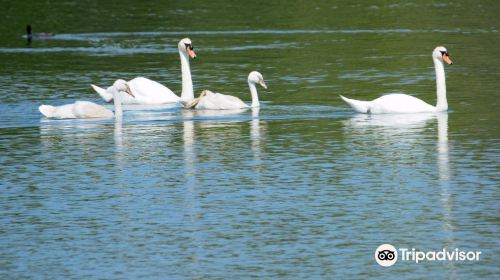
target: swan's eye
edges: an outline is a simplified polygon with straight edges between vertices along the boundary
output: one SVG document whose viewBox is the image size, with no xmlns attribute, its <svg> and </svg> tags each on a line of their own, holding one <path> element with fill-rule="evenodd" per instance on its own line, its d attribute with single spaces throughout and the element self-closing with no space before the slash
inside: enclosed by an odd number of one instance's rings
<svg viewBox="0 0 500 280">
<path fill-rule="evenodd" d="M 449 55 L 447 51 L 440 51 L 442 55 L 450 56 Z"/>
<path fill-rule="evenodd" d="M 187 42 L 185 45 L 187 50 L 188 49 L 193 50 L 194 49 L 192 45 L 191 44 L 187 44 Z"/>
</svg>

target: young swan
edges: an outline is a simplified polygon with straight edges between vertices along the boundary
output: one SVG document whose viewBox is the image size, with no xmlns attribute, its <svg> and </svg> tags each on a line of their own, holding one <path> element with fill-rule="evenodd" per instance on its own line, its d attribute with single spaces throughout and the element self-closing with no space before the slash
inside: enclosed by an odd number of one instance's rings
<svg viewBox="0 0 500 280">
<path fill-rule="evenodd" d="M 60 106 L 40 105 L 39 110 L 45 117 L 55 119 L 74 119 L 97 118 L 106 118 L 121 117 L 123 113 L 122 110 L 120 92 L 125 92 L 133 97 L 129 87 L 126 81 L 120 79 L 115 81 L 110 90 L 112 91 L 114 98 L 115 113 L 108 109 L 100 105 L 87 101 L 77 101 L 74 103 Z"/>
<path fill-rule="evenodd" d="M 256 71 L 252 71 L 248 77 L 248 83 L 252 97 L 252 101 L 251 105 L 245 104 L 242 100 L 238 98 L 233 96 L 216 93 L 206 90 L 202 91 L 199 97 L 185 104 L 185 108 L 190 109 L 205 109 L 220 110 L 237 109 L 259 107 L 259 103 L 257 91 L 255 84 L 259 83 L 263 88 L 267 89 L 267 86 L 264 81 L 262 74 Z"/>
<path fill-rule="evenodd" d="M 432 54 L 436 75 L 437 97 L 437 105 L 433 106 L 415 97 L 404 94 L 388 94 L 371 101 L 361 101 L 347 98 L 341 95 L 340 97 L 356 111 L 362 113 L 370 113 L 374 114 L 389 113 L 413 113 L 446 111 L 448 107 L 446 96 L 446 89 L 445 78 L 444 63 L 452 64 L 447 51 L 446 48 L 440 46 L 435 48 Z"/>
</svg>

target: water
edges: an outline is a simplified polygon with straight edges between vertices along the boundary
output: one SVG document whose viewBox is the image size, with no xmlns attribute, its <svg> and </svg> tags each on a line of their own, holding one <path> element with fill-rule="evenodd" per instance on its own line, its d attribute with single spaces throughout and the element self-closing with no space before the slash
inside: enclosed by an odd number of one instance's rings
<svg viewBox="0 0 500 280">
<path fill-rule="evenodd" d="M 493 1 L 448 2 L 412 1 L 389 3 L 377 0 L 367 6 L 346 1 L 331 3 L 253 1 L 245 4 L 220 1 L 154 2 L 142 6 L 130 1 L 119 3 L 28 2 L 2 2 L 6 15 L 0 29 L 0 165 L 0 279 L 144 279 L 335 278 L 498 278 L 500 140 L 498 101 L 500 43 L 498 4 Z M 117 78 L 131 79 L 139 74 L 164 83 L 178 94 L 181 87 L 177 42 L 186 35 L 192 39 L 199 58 L 191 63 L 196 95 L 205 88 L 250 99 L 245 79 L 252 69 L 262 72 L 270 90 L 260 90 L 261 109 L 226 112 L 192 112 L 171 105 L 148 109 L 126 105 L 123 121 L 103 120 L 46 120 L 37 111 L 39 104 L 63 104 L 82 99 L 102 103 L 88 84 L 109 85 Z M 358 99 L 372 99 L 389 92 L 408 92 L 434 105 L 435 101 L 434 71 L 430 54 L 436 45 L 446 45 L 455 64 L 446 68 L 450 112 L 438 115 L 372 116 L 354 114 L 339 98 L 339 94 Z M 375 249 L 382 243 L 425 251 L 443 249 L 482 250 L 480 262 L 423 262 L 418 264 L 400 261 L 390 268 L 379 267 L 373 257 Z M 26 23 L 32 23 L 35 32 L 57 32 L 54 38 L 33 41 L 30 47 L 22 36 Z"/>
</svg>

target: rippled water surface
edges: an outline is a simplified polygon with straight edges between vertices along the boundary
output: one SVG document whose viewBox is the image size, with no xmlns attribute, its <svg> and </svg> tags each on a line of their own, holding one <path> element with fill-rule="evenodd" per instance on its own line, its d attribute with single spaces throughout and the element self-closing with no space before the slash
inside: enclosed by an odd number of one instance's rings
<svg viewBox="0 0 500 280">
<path fill-rule="evenodd" d="M 371 5 L 344 1 L 317 3 L 309 1 L 254 1 L 247 3 L 216 1 L 151 1 L 143 5 L 130 0 L 111 3 L 59 1 L 2 2 L 5 14 L 0 30 L 0 279 L 289 279 L 446 278 L 459 279 L 498 278 L 499 238 L 500 121 L 499 104 L 500 57 L 499 4 L 494 1 L 475 1 L 371 1 Z M 192 39 L 198 58 L 191 62 L 195 94 L 206 88 L 234 95 L 251 102 L 245 78 L 252 69 L 262 72 L 270 90 L 260 90 L 261 109 L 230 111 L 188 111 L 171 104 L 152 107 L 126 105 L 123 120 L 47 120 L 37 111 L 40 104 L 60 105 L 83 99 L 103 104 L 89 84 L 108 86 L 117 78 L 131 79 L 140 75 L 162 82 L 178 94 L 181 88 L 177 42 L 188 35 Z M 449 112 L 441 114 L 389 115 L 361 115 L 353 113 L 338 95 L 369 100 L 391 91 L 411 94 L 433 105 L 436 99 L 434 70 L 430 54 L 436 45 L 446 45 L 455 64 L 446 67 Z M 449 249 L 483 251 L 479 261 L 398 262 L 391 268 L 380 267 L 374 260 L 375 249 L 382 243 L 423 251 Z M 31 23 L 35 32 L 50 31 L 57 35 L 28 44 L 23 34 L 26 23 Z"/>
</svg>

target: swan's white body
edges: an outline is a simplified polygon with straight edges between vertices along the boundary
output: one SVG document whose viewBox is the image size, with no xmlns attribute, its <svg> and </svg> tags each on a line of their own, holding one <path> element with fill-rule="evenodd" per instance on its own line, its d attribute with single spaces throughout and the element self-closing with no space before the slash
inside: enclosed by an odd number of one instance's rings
<svg viewBox="0 0 500 280">
<path fill-rule="evenodd" d="M 114 115 L 112 111 L 92 102 L 86 101 L 77 101 L 74 103 L 60 106 L 42 105 L 39 107 L 39 111 L 48 118 L 59 119 L 65 119 L 88 118 L 112 118 Z"/>
<path fill-rule="evenodd" d="M 267 89 L 267 87 L 261 74 L 256 71 L 252 71 L 248 77 L 248 83 L 252 98 L 252 102 L 251 105 L 248 105 L 238 98 L 233 96 L 217 93 L 212 92 L 208 90 L 204 90 L 199 97 L 186 104 L 184 108 L 191 108 L 209 110 L 225 110 L 238 109 L 259 107 L 260 105 L 259 101 L 256 87 L 256 83 L 258 83 L 263 87 Z"/>
<path fill-rule="evenodd" d="M 181 97 L 177 96 L 174 92 L 165 86 L 155 81 L 142 77 L 137 77 L 129 81 L 128 84 L 132 93 L 136 97 L 132 98 L 126 94 L 121 95 L 123 104 L 157 104 L 170 103 L 187 102 L 194 99 L 194 93 L 190 68 L 189 57 L 193 58 L 197 57 L 193 50 L 191 40 L 187 38 L 180 40 L 178 46 L 181 63 L 182 81 L 182 88 Z M 111 102 L 113 98 L 111 90 L 112 87 L 105 89 L 92 84 L 92 88 L 107 102 Z"/>
<path fill-rule="evenodd" d="M 435 107 L 415 97 L 404 94 L 388 94 L 371 101 L 361 101 L 347 98 L 341 95 L 340 97 L 356 111 L 362 113 L 380 114 L 389 113 L 411 113 L 434 112 L 446 111 L 448 107 L 446 96 L 446 90 L 444 66 L 443 61 L 449 64 L 452 63 L 448 56 L 447 50 L 443 47 L 438 47 L 434 50 L 432 55 L 435 67 L 437 92 L 437 103 Z"/>
<path fill-rule="evenodd" d="M 77 101 L 74 103 L 60 106 L 40 105 L 39 110 L 45 117 L 55 119 L 73 119 L 96 118 L 106 118 L 121 117 L 122 113 L 121 100 L 121 94 L 131 94 L 126 81 L 122 80 L 117 80 L 111 88 L 110 90 L 113 94 L 114 98 L 115 114 L 110 110 L 100 105 L 87 101 Z"/>
<path fill-rule="evenodd" d="M 208 90 L 204 90 L 200 96 L 201 97 L 198 103 L 195 108 L 198 109 L 212 109 L 223 110 L 236 109 L 246 108 L 250 107 L 240 99 L 236 97 L 212 92 Z"/>
<path fill-rule="evenodd" d="M 130 88 L 134 95 L 138 98 L 136 99 L 124 94 L 121 96 L 123 104 L 158 104 L 179 102 L 180 98 L 176 95 L 169 89 L 161 84 L 155 81 L 142 77 L 136 77 L 128 82 Z M 92 88 L 107 102 L 113 102 L 112 85 L 106 89 L 101 88 L 92 84 Z"/>
<path fill-rule="evenodd" d="M 403 94 L 389 94 L 378 98 L 372 101 L 360 101 L 351 99 L 341 96 L 342 99 L 347 103 L 356 111 L 362 113 L 382 114 L 385 113 L 412 113 L 431 112 L 436 111 L 436 107 L 432 106 L 417 98 L 409 95 Z"/>
</svg>

